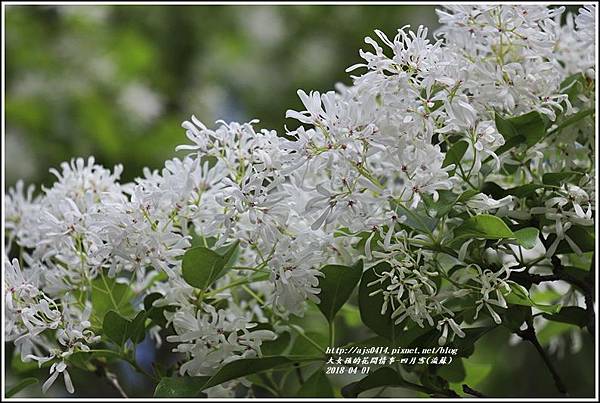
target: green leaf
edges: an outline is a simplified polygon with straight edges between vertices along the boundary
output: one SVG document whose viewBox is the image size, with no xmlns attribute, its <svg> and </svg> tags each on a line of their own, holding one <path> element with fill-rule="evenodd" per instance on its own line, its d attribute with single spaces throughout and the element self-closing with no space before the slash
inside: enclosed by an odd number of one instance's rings
<svg viewBox="0 0 600 403">
<path fill-rule="evenodd" d="M 551 321 L 546 324 L 537 334 L 538 339 L 541 345 L 544 346 L 549 345 L 550 341 L 556 339 L 556 337 L 566 332 L 573 330 L 579 330 L 579 328 L 575 325 L 570 324 L 562 322 Z"/>
<path fill-rule="evenodd" d="M 145 322 L 148 314 L 144 311 L 140 311 L 136 316 L 130 323 L 127 330 L 127 335 L 131 340 L 134 344 L 138 344 L 144 340 L 145 336 Z"/>
<path fill-rule="evenodd" d="M 503 118 L 503 117 L 496 113 L 495 116 L 495 121 L 496 127 L 498 131 L 503 137 L 505 141 L 512 138 L 519 136 L 519 134 L 516 129 L 511 123 L 508 119 Z"/>
<path fill-rule="evenodd" d="M 541 140 L 546 135 L 546 124 L 539 112 L 533 111 L 513 118 L 506 119 L 496 114 L 495 119 L 496 126 L 499 132 L 501 133 L 505 140 L 515 139 L 517 138 L 521 141 L 526 143 L 529 148 Z"/>
<path fill-rule="evenodd" d="M 484 183 L 481 188 L 482 193 L 483 193 L 490 196 L 495 199 L 499 199 L 507 195 L 506 190 L 494 182 L 484 182 Z"/>
<path fill-rule="evenodd" d="M 509 304 L 522 305 L 527 306 L 534 307 L 541 311 L 548 313 L 556 313 L 560 311 L 561 307 L 560 305 L 545 305 L 536 303 L 530 298 L 529 294 L 525 288 L 516 284 L 512 283 L 508 285 L 510 285 L 511 291 L 505 297 L 506 302 Z"/>
<path fill-rule="evenodd" d="M 576 123 L 588 116 L 594 114 L 595 110 L 594 108 L 589 108 L 580 111 L 574 114 L 570 115 L 566 118 L 560 121 L 557 127 L 552 131 L 557 133 L 566 127 Z"/>
<path fill-rule="evenodd" d="M 475 238 L 492 239 L 513 238 L 514 234 L 506 224 L 499 218 L 495 216 L 484 214 L 471 217 L 466 220 L 458 227 L 454 231 L 455 238 Z"/>
<path fill-rule="evenodd" d="M 514 237 L 517 239 L 518 243 L 526 249 L 531 249 L 535 247 L 539 234 L 539 229 L 531 227 L 527 227 L 518 230 L 514 232 Z"/>
<path fill-rule="evenodd" d="M 578 180 L 582 175 L 582 173 L 573 171 L 564 171 L 566 172 L 549 173 L 545 173 L 542 177 L 542 181 L 544 185 L 555 186 L 559 186 L 563 184 L 568 182 L 572 183 Z"/>
<path fill-rule="evenodd" d="M 319 308 L 329 322 L 332 322 L 336 314 L 347 301 L 360 280 L 362 273 L 363 263 L 360 259 L 354 266 L 330 265 L 324 266 L 321 270 L 325 276 L 319 278 L 319 287 L 322 291 L 317 295 L 320 299 Z"/>
<path fill-rule="evenodd" d="M 584 253 L 589 252 L 593 252 L 595 247 L 595 238 L 592 232 L 594 227 L 593 226 L 585 227 L 578 225 L 574 225 L 564 233 L 569 236 L 581 250 Z M 558 254 L 566 254 L 574 252 L 569 244 L 566 240 L 561 240 L 559 243 L 555 253 Z M 548 238 L 548 242 L 551 243 L 556 239 L 556 234 L 551 234 Z"/>
<path fill-rule="evenodd" d="M 183 277 L 187 283 L 196 288 L 204 290 L 208 288 L 212 283 L 225 274 L 225 267 L 226 261 L 224 257 L 209 249 L 204 247 L 196 247 L 187 250 L 184 255 L 182 265 L 182 273 Z"/>
<path fill-rule="evenodd" d="M 298 397 L 313 398 L 330 398 L 334 397 L 333 389 L 330 382 L 328 378 L 322 370 L 323 369 L 318 369 L 315 373 L 310 376 L 303 384 L 299 390 L 297 394 Z"/>
<path fill-rule="evenodd" d="M 465 141 L 461 140 L 450 147 L 446 153 L 446 155 L 442 165 L 443 168 L 451 164 L 459 165 L 461 160 L 465 153 L 468 148 L 469 144 Z"/>
<path fill-rule="evenodd" d="M 355 398 L 361 393 L 368 390 L 379 387 L 388 386 L 404 387 L 409 389 L 416 390 L 421 392 L 428 393 L 428 389 L 418 385 L 410 383 L 401 378 L 397 372 L 391 368 L 387 367 L 383 367 L 378 369 L 359 381 L 350 383 L 342 388 L 341 392 L 343 397 L 347 398 L 351 397 Z"/>
<path fill-rule="evenodd" d="M 237 259 L 239 252 L 238 245 L 239 247 L 239 241 L 235 241 L 234 243 L 220 247 L 220 248 L 216 249 L 216 252 L 223 257 L 225 263 L 225 267 L 229 267 L 233 265 Z"/>
<path fill-rule="evenodd" d="M 201 391 L 203 386 L 210 378 L 209 376 L 191 377 L 173 377 L 171 378 L 163 377 L 155 388 L 154 397 L 167 398 L 178 398 L 176 397 L 184 398 L 197 397 Z"/>
<path fill-rule="evenodd" d="M 586 83 L 586 79 L 583 73 L 579 72 L 571 75 L 562 81 L 560 85 L 560 93 L 568 95 L 570 102 L 574 103 L 577 99 L 577 95 L 582 92 L 585 87 Z"/>
<path fill-rule="evenodd" d="M 267 370 L 286 365 L 292 365 L 295 361 L 283 356 L 276 356 L 274 357 L 250 358 L 236 360 L 225 365 L 202 386 L 203 389 L 218 385 L 224 382 L 251 374 Z"/>
<path fill-rule="evenodd" d="M 15 352 L 12 357 L 10 366 L 13 372 L 21 375 L 26 374 L 39 369 L 38 363 L 33 360 L 25 362 L 21 360 L 21 353 Z M 51 365 L 49 361 L 42 365 L 42 367 L 46 366 L 47 367 Z"/>
<path fill-rule="evenodd" d="M 164 311 L 172 311 L 176 310 L 176 307 L 171 305 L 161 306 L 153 306 L 153 302 L 163 297 L 162 293 L 150 293 L 145 297 L 143 302 L 146 313 L 147 318 L 151 319 L 154 323 L 162 327 L 166 326 L 166 319 L 164 315 Z"/>
<path fill-rule="evenodd" d="M 471 360 L 465 360 L 464 364 L 466 375 L 465 379 L 462 382 L 472 387 L 477 387 L 491 372 L 494 365 L 493 363 L 478 363 Z"/>
<path fill-rule="evenodd" d="M 460 382 L 464 380 L 466 376 L 466 371 L 463 362 L 463 358 L 456 358 L 448 365 L 444 365 L 439 368 L 437 373 L 444 378 L 449 382 L 453 383 Z"/>
<path fill-rule="evenodd" d="M 461 194 L 457 200 L 457 202 L 461 202 L 461 203 L 465 202 L 469 200 L 474 196 L 480 193 L 478 190 L 472 189 L 468 189 Z"/>
<path fill-rule="evenodd" d="M 557 313 L 552 314 L 544 313 L 541 315 L 545 318 L 551 321 L 572 324 L 578 326 L 582 328 L 586 326 L 588 322 L 588 315 L 585 309 L 579 307 L 571 306 L 567 306 L 569 307 L 564 307 Z"/>
<path fill-rule="evenodd" d="M 497 327 L 495 324 L 491 326 L 483 326 L 463 329 L 465 336 L 464 338 L 455 337 L 451 343 L 451 345 L 458 349 L 458 355 L 462 357 L 467 358 L 473 354 L 475 350 L 475 344 L 478 340 L 489 332 Z"/>
<path fill-rule="evenodd" d="M 261 346 L 261 350 L 264 355 L 270 356 L 279 355 L 285 352 L 290 344 L 291 338 L 290 333 L 286 331 L 278 334 L 276 340 L 270 340 L 263 342 Z M 253 328 L 257 330 L 257 327 Z"/>
<path fill-rule="evenodd" d="M 451 211 L 461 195 L 456 194 L 449 190 L 438 190 L 438 200 L 433 202 L 433 198 L 429 195 L 423 195 L 423 199 L 427 207 L 431 214 L 438 218 L 446 215 L 450 211 Z"/>
<path fill-rule="evenodd" d="M 506 311 L 502 313 L 503 320 L 502 321 L 502 325 L 510 329 L 513 333 L 519 330 L 521 326 L 527 319 L 531 318 L 532 315 L 530 306 L 520 305 L 510 305 Z"/>
<path fill-rule="evenodd" d="M 118 344 L 118 345 L 123 346 L 127 340 L 127 330 L 130 322 L 126 319 L 122 317 L 117 313 L 113 311 L 108 311 L 104 317 L 103 326 L 103 334 L 111 340 Z"/>
<path fill-rule="evenodd" d="M 359 287 L 359 303 L 360 315 L 363 323 L 377 334 L 393 342 L 398 338 L 402 331 L 401 325 L 394 325 L 394 321 L 391 317 L 391 312 L 389 309 L 383 316 L 381 313 L 381 308 L 384 302 L 382 292 L 370 297 L 370 293 L 389 285 L 389 280 L 369 286 L 368 284 L 380 278 L 378 275 L 385 271 L 389 271 L 391 268 L 390 264 L 386 262 L 382 262 L 363 272 L 362 278 Z"/>
<path fill-rule="evenodd" d="M 145 327 L 146 311 L 140 311 L 132 321 L 125 318 L 113 311 L 109 311 L 104 317 L 103 328 L 104 335 L 122 347 L 130 338 L 135 345 L 144 339 L 145 333 Z"/>
<path fill-rule="evenodd" d="M 516 147 L 525 142 L 525 138 L 522 136 L 517 135 L 517 136 L 512 137 L 507 139 L 505 137 L 505 143 L 494 151 L 496 155 L 500 155 L 507 151 L 512 149 L 512 148 Z M 492 156 L 488 156 L 484 161 L 484 163 L 486 163 L 494 158 Z"/>
<path fill-rule="evenodd" d="M 394 207 L 399 217 L 405 217 L 403 224 L 420 232 L 427 234 L 431 234 L 436 225 L 436 221 L 430 217 L 429 217 L 421 210 L 417 209 L 415 210 L 406 208 L 403 204 L 392 201 L 390 202 Z"/>
<path fill-rule="evenodd" d="M 541 140 L 546 134 L 546 124 L 539 112 L 533 111 L 510 119 L 509 121 L 515 129 L 518 134 L 525 137 L 528 147 L 531 147 Z"/>
<path fill-rule="evenodd" d="M 509 195 L 512 195 L 518 198 L 525 198 L 532 195 L 536 194 L 536 190 L 544 187 L 543 185 L 535 184 L 531 183 L 514 187 L 513 188 L 505 189 L 493 182 L 485 182 L 482 187 L 482 192 L 496 199 L 499 199 Z"/>
<path fill-rule="evenodd" d="M 38 383 L 38 379 L 31 377 L 22 380 L 15 385 L 11 387 L 5 392 L 5 396 L 6 398 L 10 398 L 28 386 Z"/>
<path fill-rule="evenodd" d="M 127 284 L 117 283 L 115 278 L 108 278 L 105 274 L 101 273 L 97 278 L 92 281 L 92 288 L 91 297 L 92 307 L 91 320 L 92 326 L 97 329 L 101 328 L 106 314 L 110 310 L 114 311 L 125 318 L 133 316 L 134 310 L 131 301 L 134 299 L 135 295 L 131 289 Z"/>
<path fill-rule="evenodd" d="M 525 198 L 531 195 L 536 194 L 537 189 L 543 188 L 543 186 L 536 184 L 531 183 L 511 188 L 506 190 L 507 195 L 513 195 L 518 198 Z"/>
</svg>

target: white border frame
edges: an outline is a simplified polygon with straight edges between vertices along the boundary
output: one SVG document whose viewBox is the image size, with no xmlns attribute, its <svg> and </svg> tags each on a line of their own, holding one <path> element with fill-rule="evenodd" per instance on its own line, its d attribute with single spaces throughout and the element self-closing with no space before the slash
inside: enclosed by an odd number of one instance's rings
<svg viewBox="0 0 600 403">
<path fill-rule="evenodd" d="M 231 6 L 240 5 L 432 5 L 441 6 L 445 4 L 519 4 L 568 5 L 596 5 L 596 21 L 598 21 L 598 2 L 590 1 L 579 2 L 575 1 L 533 1 L 529 2 L 493 1 L 481 2 L 452 1 L 446 2 L 420 1 L 409 1 L 405 2 L 393 1 L 264 1 L 208 1 L 204 2 L 192 1 L 103 1 L 99 2 L 87 1 L 51 1 L 47 2 L 39 1 L 8 1 L 2 3 L 2 26 L 1 85 L 3 89 L 2 94 L 2 134 L 1 138 L 2 160 L 1 180 L 2 188 L 2 206 L 4 206 L 5 188 L 5 96 L 5 42 L 6 38 L 5 25 L 6 6 L 65 5 L 169 5 L 175 6 L 186 5 L 227 5 Z M 535 402 L 558 401 L 598 401 L 598 383 L 598 359 L 598 272 L 595 276 L 595 321 L 596 325 L 595 338 L 595 397 L 589 398 L 459 398 L 463 401 L 528 401 Z M 5 398 L 6 384 L 2 383 L 5 379 L 5 344 L 2 340 L 1 351 L 2 361 L 1 365 L 2 389 L 0 397 L 4 401 L 33 401 L 64 402 L 65 400 L 77 402 L 82 401 L 107 402 L 127 400 L 135 402 L 140 401 L 149 401 L 147 398 Z M 456 401 L 456 398 L 354 398 L 353 401 Z M 261 401 L 256 398 L 213 398 L 209 399 L 195 398 L 150 398 L 154 401 L 208 401 L 212 400 L 229 401 Z M 345 398 L 269 398 L 270 401 L 334 401 L 345 400 Z M 595 145 L 597 154 L 600 146 L 598 131 L 599 88 L 596 83 L 596 108 Z M 595 168 L 596 177 L 595 190 L 595 197 L 596 215 L 598 204 L 598 177 L 599 159 L 596 155 Z M 2 221 L 1 225 L 2 237 L 2 257 L 5 252 L 5 213 L 2 207 Z M 2 335 L 3 339 L 5 318 L 4 303 L 4 296 L 1 300 L 2 312 Z M 597 271 L 599 259 L 598 255 L 600 242 L 597 241 L 595 247 L 596 269 Z M 595 231 L 598 236 L 600 226 L 598 218 L 595 216 Z M 596 78 L 598 78 L 598 48 L 596 50 Z M 4 293 L 4 271 L 2 266 L 2 289 Z M 596 30 L 596 48 L 598 44 L 599 34 Z"/>
</svg>

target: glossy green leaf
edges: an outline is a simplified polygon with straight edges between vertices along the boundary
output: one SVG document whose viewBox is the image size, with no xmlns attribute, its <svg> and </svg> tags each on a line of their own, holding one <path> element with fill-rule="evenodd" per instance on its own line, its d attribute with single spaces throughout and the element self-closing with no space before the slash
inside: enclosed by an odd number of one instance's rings
<svg viewBox="0 0 600 403">
<path fill-rule="evenodd" d="M 538 111 L 533 111 L 522 115 L 506 119 L 497 114 L 495 116 L 496 127 L 505 140 L 511 140 L 518 139 L 522 142 L 526 143 L 529 148 L 541 140 L 546 135 L 546 123 Z"/>
<path fill-rule="evenodd" d="M 578 225 L 574 225 L 565 232 L 583 253 L 595 251 L 595 237 L 593 233 L 594 228 L 593 226 L 585 227 Z M 575 252 L 567 241 L 563 239 L 559 243 L 555 253 L 558 254 L 567 254 Z M 556 234 L 551 234 L 548 238 L 548 242 L 551 243 L 556 239 Z"/>
<path fill-rule="evenodd" d="M 334 394 L 333 389 L 330 382 L 328 378 L 325 374 L 322 369 L 318 369 L 306 380 L 298 391 L 297 396 L 303 398 L 333 398 Z"/>
<path fill-rule="evenodd" d="M 582 175 L 582 173 L 573 171 L 565 171 L 563 172 L 551 173 L 547 173 L 543 174 L 542 179 L 542 183 L 545 185 L 556 186 L 560 186 L 564 183 L 573 183 L 577 181 Z"/>
<path fill-rule="evenodd" d="M 400 203 L 396 203 L 392 201 L 391 203 L 394 207 L 399 217 L 404 217 L 403 224 L 422 233 L 429 234 L 432 232 L 436 225 L 436 220 L 435 220 L 428 216 L 426 214 L 422 209 L 411 209 L 406 207 Z"/>
<path fill-rule="evenodd" d="M 145 296 L 143 303 L 145 312 L 147 313 L 147 318 L 151 319 L 153 323 L 154 323 L 162 327 L 166 326 L 166 319 L 164 315 L 164 311 L 173 311 L 177 308 L 171 305 L 163 306 L 153 306 L 154 301 L 163 297 L 163 295 L 159 293 L 151 293 Z"/>
<path fill-rule="evenodd" d="M 458 200 L 461 195 L 456 194 L 449 190 L 438 190 L 438 200 L 436 201 L 433 200 L 432 196 L 428 195 L 423 195 L 423 200 L 425 203 L 429 212 L 429 214 L 434 216 L 437 218 L 444 216 L 453 209 Z"/>
<path fill-rule="evenodd" d="M 466 376 L 466 372 L 462 358 L 455 358 L 450 364 L 441 366 L 438 370 L 437 373 L 451 383 L 455 383 L 460 382 L 464 380 Z"/>
<path fill-rule="evenodd" d="M 514 231 L 514 236 L 520 245 L 527 249 L 531 249 L 536 246 L 539 234 L 539 229 L 531 227 L 527 227 Z"/>
<path fill-rule="evenodd" d="M 531 318 L 532 315 L 530 306 L 520 305 L 510 305 L 502 314 L 502 325 L 514 332 L 518 331 L 523 323 L 527 320 Z"/>
<path fill-rule="evenodd" d="M 97 278 L 92 281 L 92 286 L 91 299 L 92 305 L 91 322 L 93 327 L 101 329 L 106 313 L 111 310 L 126 318 L 133 316 L 134 310 L 131 302 L 135 296 L 132 290 L 127 284 L 117 283 L 115 278 L 110 278 L 104 274 L 100 274 Z"/>
<path fill-rule="evenodd" d="M 103 334 L 111 340 L 119 345 L 124 345 L 127 340 L 127 329 L 129 325 L 129 321 L 121 316 L 117 313 L 113 311 L 108 311 L 105 316 L 103 323 Z"/>
<path fill-rule="evenodd" d="M 570 102 L 576 102 L 577 98 L 577 95 L 581 93 L 586 84 L 586 78 L 583 73 L 579 72 L 571 75 L 566 78 L 561 82 L 560 87 L 560 93 L 568 95 Z"/>
<path fill-rule="evenodd" d="M 507 139 L 505 137 L 505 143 L 499 147 L 495 150 L 495 154 L 499 156 L 504 153 L 526 142 L 523 136 L 518 135 Z M 486 163 L 493 159 L 490 155 L 483 161 Z M 506 163 L 505 167 L 508 165 Z"/>
<path fill-rule="evenodd" d="M 288 365 L 292 365 L 300 359 L 293 359 L 283 356 L 277 356 L 275 357 L 249 358 L 236 360 L 224 365 L 213 376 L 191 377 L 162 378 L 155 391 L 154 397 L 195 397 L 203 390 L 237 378 Z"/>
<path fill-rule="evenodd" d="M 145 335 L 145 327 L 146 311 L 140 311 L 133 320 L 128 320 L 117 313 L 113 311 L 108 311 L 104 318 L 103 327 L 103 334 L 122 347 L 129 339 L 135 344 L 136 344 L 142 341 Z"/>
<path fill-rule="evenodd" d="M 283 356 L 276 356 L 274 357 L 250 358 L 236 360 L 225 365 L 202 386 L 203 389 L 218 385 L 224 382 L 251 374 L 287 365 L 292 365 L 295 361 Z"/>
<path fill-rule="evenodd" d="M 557 313 L 551 314 L 547 313 L 543 313 L 542 316 L 547 319 L 551 321 L 572 324 L 578 326 L 582 328 L 586 326 L 588 322 L 588 315 L 585 309 L 580 307 L 572 306 L 564 307 Z"/>
<path fill-rule="evenodd" d="M 26 374 L 36 370 L 40 368 L 37 362 L 33 360 L 29 361 L 21 361 L 21 354 L 17 352 L 14 352 L 11 360 L 10 367 L 13 372 L 20 375 Z M 46 366 L 47 367 L 51 365 L 49 361 L 41 365 L 42 367 Z"/>
<path fill-rule="evenodd" d="M 224 257 L 209 249 L 204 247 L 196 247 L 187 250 L 184 255 L 182 265 L 182 273 L 183 277 L 187 283 L 194 287 L 202 290 L 206 289 L 215 281 L 225 273 L 225 267 L 226 261 Z"/>
<path fill-rule="evenodd" d="M 574 114 L 570 115 L 564 119 L 561 120 L 556 128 L 553 132 L 558 133 L 566 127 L 574 124 L 579 122 L 585 118 L 594 114 L 595 110 L 594 108 L 589 108 L 581 110 Z"/>
<path fill-rule="evenodd" d="M 361 259 L 357 263 L 352 266 L 332 265 L 324 266 L 321 270 L 325 277 L 319 277 L 319 287 L 321 290 L 318 296 L 321 299 L 318 305 L 320 310 L 331 323 L 335 316 L 351 295 L 362 275 L 363 263 Z"/>
<path fill-rule="evenodd" d="M 485 182 L 482 186 L 482 192 L 496 199 L 500 199 L 508 195 L 512 195 L 518 198 L 525 198 L 530 196 L 536 194 L 537 189 L 543 188 L 545 186 L 538 184 L 530 183 L 523 185 L 518 186 L 511 188 L 505 189 L 493 182 Z"/>
<path fill-rule="evenodd" d="M 492 239 L 513 238 L 514 234 L 504 222 L 503 220 L 495 216 L 484 214 L 473 216 L 464 221 L 461 225 L 454 230 L 455 238 L 475 238 Z"/>
<path fill-rule="evenodd" d="M 269 356 L 273 356 L 282 354 L 286 351 L 290 344 L 291 340 L 291 336 L 289 332 L 285 331 L 277 334 L 277 338 L 274 340 L 268 340 L 263 342 L 261 346 L 261 350 L 264 355 Z M 258 326 L 253 329 L 258 330 Z"/>
<path fill-rule="evenodd" d="M 535 303 L 530 297 L 526 289 L 521 286 L 511 283 L 510 285 L 511 291 L 505 295 L 505 299 L 508 304 L 512 304 L 528 306 L 537 308 L 541 311 L 548 313 L 556 313 L 560 311 L 562 305 L 547 305 Z"/>
<path fill-rule="evenodd" d="M 385 271 L 389 271 L 391 267 L 388 262 L 382 262 L 374 266 L 363 272 L 362 278 L 359 287 L 359 303 L 360 315 L 363 323 L 377 334 L 393 342 L 397 339 L 402 331 L 401 325 L 395 325 L 392 319 L 390 309 L 385 314 L 381 314 L 381 308 L 383 304 L 383 295 L 380 293 L 371 296 L 370 293 L 389 285 L 389 280 L 369 286 L 368 284 L 380 278 L 379 276 Z"/>
<path fill-rule="evenodd" d="M 165 377 L 161 378 L 155 389 L 154 397 L 161 398 L 188 398 L 197 397 L 201 391 L 203 386 L 210 378 L 209 376 L 191 377 L 186 376 L 184 377 L 173 377 L 169 378 Z"/>
<path fill-rule="evenodd" d="M 446 155 L 442 164 L 442 167 L 445 167 L 451 164 L 459 165 L 469 145 L 466 141 L 459 141 L 451 146 L 446 153 Z"/>
<path fill-rule="evenodd" d="M 386 386 L 399 387 L 415 390 L 425 393 L 429 393 L 429 390 L 423 386 L 407 382 L 394 370 L 388 367 L 384 367 L 378 369 L 359 381 L 350 383 L 342 388 L 341 392 L 344 397 L 349 398 L 354 398 L 363 392 L 374 388 Z"/>
</svg>

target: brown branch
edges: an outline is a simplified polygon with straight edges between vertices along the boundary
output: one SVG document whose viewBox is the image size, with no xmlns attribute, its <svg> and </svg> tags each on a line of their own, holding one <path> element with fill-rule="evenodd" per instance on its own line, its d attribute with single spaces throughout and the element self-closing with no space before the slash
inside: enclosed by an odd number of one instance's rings
<svg viewBox="0 0 600 403">
<path fill-rule="evenodd" d="M 557 371 L 543 348 L 540 344 L 531 321 L 527 321 L 527 328 L 524 330 L 519 330 L 515 333 L 523 339 L 528 341 L 533 344 L 536 349 L 543 360 L 546 366 L 550 372 L 554 380 L 554 382 L 559 392 L 567 398 L 568 394 L 565 385 Z"/>
<path fill-rule="evenodd" d="M 471 388 L 466 384 L 463 384 L 462 387 L 463 392 L 470 395 L 481 398 L 486 398 L 487 396 Z"/>
</svg>

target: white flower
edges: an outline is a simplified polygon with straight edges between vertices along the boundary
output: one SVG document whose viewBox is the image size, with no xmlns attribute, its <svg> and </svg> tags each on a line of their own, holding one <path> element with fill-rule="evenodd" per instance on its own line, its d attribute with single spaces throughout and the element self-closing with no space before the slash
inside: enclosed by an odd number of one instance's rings
<svg viewBox="0 0 600 403">
<path fill-rule="evenodd" d="M 488 196 L 483 193 L 479 193 L 472 197 L 466 202 L 467 206 L 477 211 L 482 212 L 498 209 L 505 207 L 509 207 L 513 206 L 513 197 L 510 195 L 498 200 L 496 200 Z"/>
<path fill-rule="evenodd" d="M 596 5 L 587 5 L 579 9 L 579 13 L 576 18 L 575 21 L 577 28 L 577 32 L 580 38 L 585 41 L 585 45 L 590 45 L 589 50 L 594 52 L 595 48 L 593 44 L 595 40 L 596 28 Z"/>
<path fill-rule="evenodd" d="M 46 380 L 42 386 L 42 390 L 45 394 L 47 391 L 53 384 L 60 374 L 63 374 L 65 385 L 68 392 L 72 394 L 74 393 L 74 387 L 72 383 L 71 378 L 67 370 L 67 366 L 64 361 L 52 364 L 50 371 L 51 376 Z"/>
<path fill-rule="evenodd" d="M 167 341 L 179 343 L 173 351 L 186 353 L 190 359 L 180 367 L 180 373 L 192 376 L 212 375 L 220 365 L 238 359 L 260 356 L 261 352 L 260 347 L 264 340 L 271 340 L 275 338 L 275 334 L 267 330 L 249 330 L 256 326 L 251 322 L 248 314 L 235 309 L 217 310 L 210 305 L 203 304 L 200 310 L 191 305 L 169 315 L 177 335 L 167 337 Z"/>
</svg>

